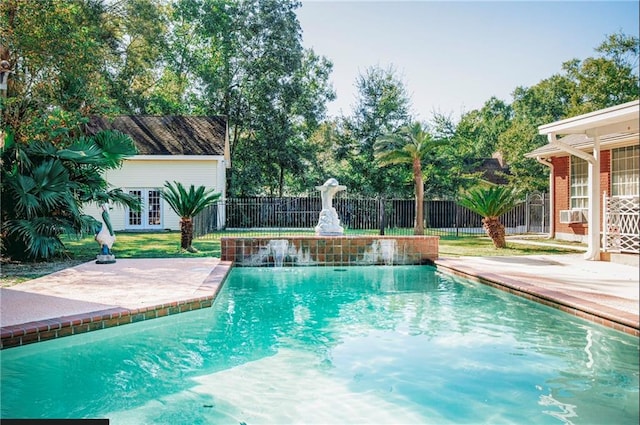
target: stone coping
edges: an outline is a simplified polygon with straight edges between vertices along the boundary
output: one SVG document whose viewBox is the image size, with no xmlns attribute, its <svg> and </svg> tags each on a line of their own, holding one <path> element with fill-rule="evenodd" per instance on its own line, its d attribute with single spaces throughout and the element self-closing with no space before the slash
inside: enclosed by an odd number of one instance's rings
<svg viewBox="0 0 640 425">
<path fill-rule="evenodd" d="M 439 261 L 436 265 L 439 270 L 470 279 L 550 307 L 555 308 L 572 315 L 640 338 L 640 324 L 638 316 L 563 292 L 543 287 L 517 279 L 506 277 L 497 273 L 490 272 L 476 273 L 466 271 L 454 266 L 451 267 Z"/>
<path fill-rule="evenodd" d="M 97 311 L 53 318 L 26 323 L 6 326 L 0 329 L 0 349 L 4 349 L 52 339 L 67 336 L 118 326 L 189 311 L 210 307 L 221 288 L 232 266 L 232 262 L 224 262 L 220 261 L 198 288 L 196 292 L 206 294 L 202 296 L 138 308 L 115 307 Z"/>
</svg>

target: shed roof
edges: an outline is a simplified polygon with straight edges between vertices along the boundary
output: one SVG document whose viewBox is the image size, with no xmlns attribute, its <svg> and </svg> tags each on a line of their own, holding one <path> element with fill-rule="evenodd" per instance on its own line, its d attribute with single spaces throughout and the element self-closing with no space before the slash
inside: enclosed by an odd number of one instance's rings
<svg viewBox="0 0 640 425">
<path fill-rule="evenodd" d="M 510 170 L 508 166 L 502 164 L 499 158 L 484 158 L 472 160 L 475 164 L 472 164 L 471 171 L 475 173 L 481 173 L 482 179 L 493 184 L 501 185 L 508 183 L 506 176 L 510 174 Z"/>
<path fill-rule="evenodd" d="M 86 127 L 89 134 L 95 134 L 102 130 L 117 130 L 130 136 L 133 140 L 140 155 L 225 155 L 225 149 L 227 126 L 226 118 L 222 116 L 177 116 L 173 115 L 161 116 L 137 115 L 121 115 L 113 118 L 93 116 Z"/>
</svg>

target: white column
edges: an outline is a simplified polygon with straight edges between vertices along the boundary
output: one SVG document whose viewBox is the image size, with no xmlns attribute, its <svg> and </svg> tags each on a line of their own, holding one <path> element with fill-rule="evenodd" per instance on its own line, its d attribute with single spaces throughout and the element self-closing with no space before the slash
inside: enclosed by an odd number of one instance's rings
<svg viewBox="0 0 640 425">
<path fill-rule="evenodd" d="M 588 250 L 585 254 L 584 258 L 588 260 L 599 260 L 601 243 L 600 234 L 601 227 L 600 210 L 600 143 L 600 138 L 598 134 L 594 134 L 594 139 L 593 154 L 594 162 L 589 161 L 588 170 L 589 211 L 588 212 Z"/>
<path fill-rule="evenodd" d="M 555 187 L 554 183 L 555 179 L 555 175 L 554 166 L 551 160 L 542 159 L 538 156 L 536 160 L 543 165 L 549 167 L 549 233 L 548 238 L 555 238 Z M 544 205 L 544 197 L 543 199 L 543 207 Z"/>
<path fill-rule="evenodd" d="M 599 194 L 600 188 L 600 178 L 599 174 L 600 166 L 600 141 L 598 133 L 586 135 L 594 138 L 593 156 L 587 153 L 568 145 L 557 139 L 555 133 L 548 133 L 548 139 L 551 144 L 572 155 L 582 158 L 588 162 L 588 181 L 589 201 L 588 205 L 589 209 L 588 214 L 588 234 L 587 238 L 588 244 L 588 249 L 583 257 L 588 260 L 599 260 L 600 248 L 600 198 Z"/>
</svg>

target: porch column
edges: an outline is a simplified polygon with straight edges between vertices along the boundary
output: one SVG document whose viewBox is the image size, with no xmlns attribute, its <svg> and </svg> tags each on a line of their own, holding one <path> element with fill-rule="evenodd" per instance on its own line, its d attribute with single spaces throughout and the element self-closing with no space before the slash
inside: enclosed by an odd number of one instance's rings
<svg viewBox="0 0 640 425">
<path fill-rule="evenodd" d="M 548 238 L 555 238 L 555 183 L 554 185 L 555 177 L 555 169 L 551 160 L 543 159 L 537 155 L 536 160 L 543 165 L 544 165 L 550 168 L 549 175 L 549 233 Z M 543 207 L 544 205 L 544 197 L 543 199 Z"/>
<path fill-rule="evenodd" d="M 598 134 L 586 134 L 594 138 L 593 154 L 591 155 L 564 143 L 560 140 L 558 140 L 555 133 L 550 133 L 547 135 L 549 143 L 572 155 L 582 158 L 588 162 L 588 190 L 589 194 L 588 207 L 589 207 L 587 220 L 588 222 L 588 233 L 587 237 L 588 245 L 588 249 L 584 256 L 585 260 L 599 260 L 600 248 L 600 182 L 599 178 L 600 162 L 600 139 Z"/>
<path fill-rule="evenodd" d="M 588 222 L 588 250 L 583 257 L 588 260 L 600 260 L 600 249 L 601 245 L 600 232 L 601 228 L 600 207 L 601 204 L 600 199 L 600 136 L 596 134 L 594 138 L 593 154 L 594 162 L 589 161 L 588 166 L 588 183 L 589 199 Z"/>
</svg>

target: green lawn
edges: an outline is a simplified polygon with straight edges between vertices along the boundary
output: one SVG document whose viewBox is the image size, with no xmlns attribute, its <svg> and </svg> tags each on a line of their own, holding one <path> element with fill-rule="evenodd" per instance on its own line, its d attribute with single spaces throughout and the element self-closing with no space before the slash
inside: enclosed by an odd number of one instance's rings
<svg viewBox="0 0 640 425">
<path fill-rule="evenodd" d="M 243 232 L 222 232 L 209 235 L 204 238 L 194 240 L 193 246 L 201 252 L 192 254 L 180 250 L 180 232 L 136 233 L 122 232 L 117 234 L 117 240 L 113 249 L 117 258 L 172 258 L 205 257 L 209 256 L 220 257 L 220 238 L 224 236 L 241 236 L 247 234 Z M 439 251 L 441 256 L 502 256 L 544 254 L 556 254 L 573 252 L 568 244 L 555 247 L 538 246 L 512 242 L 504 249 L 496 249 L 489 238 L 482 236 L 440 236 Z M 91 235 L 80 240 L 65 238 L 65 244 L 71 257 L 89 260 L 93 259 L 98 252 L 98 246 Z M 280 232 L 277 237 L 284 237 L 288 235 L 300 235 L 301 232 Z M 250 236 L 256 236 L 261 234 L 254 232 Z M 303 233 L 313 235 L 313 232 Z"/>
<path fill-rule="evenodd" d="M 190 253 L 180 250 L 180 231 L 150 233 L 116 232 L 117 239 L 113 247 L 113 251 L 117 258 L 181 258 L 204 257 L 220 257 L 220 238 L 224 236 L 239 236 L 243 235 L 260 236 L 260 232 L 222 232 L 209 235 L 204 238 L 194 240 L 193 246 L 198 249 L 199 253 Z M 9 286 L 85 262 L 94 260 L 100 249 L 92 234 L 83 238 L 62 237 L 67 250 L 64 257 L 47 263 L 2 263 L 0 282 L 1 286 Z M 491 240 L 483 236 L 440 236 L 439 253 L 440 257 L 461 256 L 509 256 L 543 254 L 560 254 L 574 252 L 569 244 L 559 245 L 552 247 L 509 242 L 507 248 L 499 250 L 494 248 Z M 280 232 L 276 237 L 303 233 L 312 235 L 313 232 L 292 232 Z M 375 234 L 375 232 L 360 232 L 350 231 L 346 234 Z"/>
<path fill-rule="evenodd" d="M 180 231 L 159 232 L 155 233 L 143 232 L 138 233 L 130 232 L 116 232 L 116 241 L 112 249 L 117 258 L 181 258 L 204 257 L 220 257 L 220 239 L 195 239 L 193 245 L 199 253 L 191 253 L 180 250 Z M 65 237 L 63 241 L 68 250 L 68 255 L 72 258 L 91 260 L 98 254 L 99 247 L 93 235 L 80 239 Z"/>
<path fill-rule="evenodd" d="M 537 240 L 528 239 L 520 242 L 516 241 L 507 241 L 507 247 L 503 249 L 496 249 L 490 239 L 484 236 L 467 236 L 463 237 L 441 237 L 439 243 L 439 256 L 443 257 L 456 256 L 508 256 L 531 255 L 554 254 L 561 254 L 582 252 L 577 244 L 564 243 L 560 241 L 550 241 L 545 239 Z M 527 241 L 548 243 L 554 245 L 553 247 L 528 244 Z"/>
</svg>

